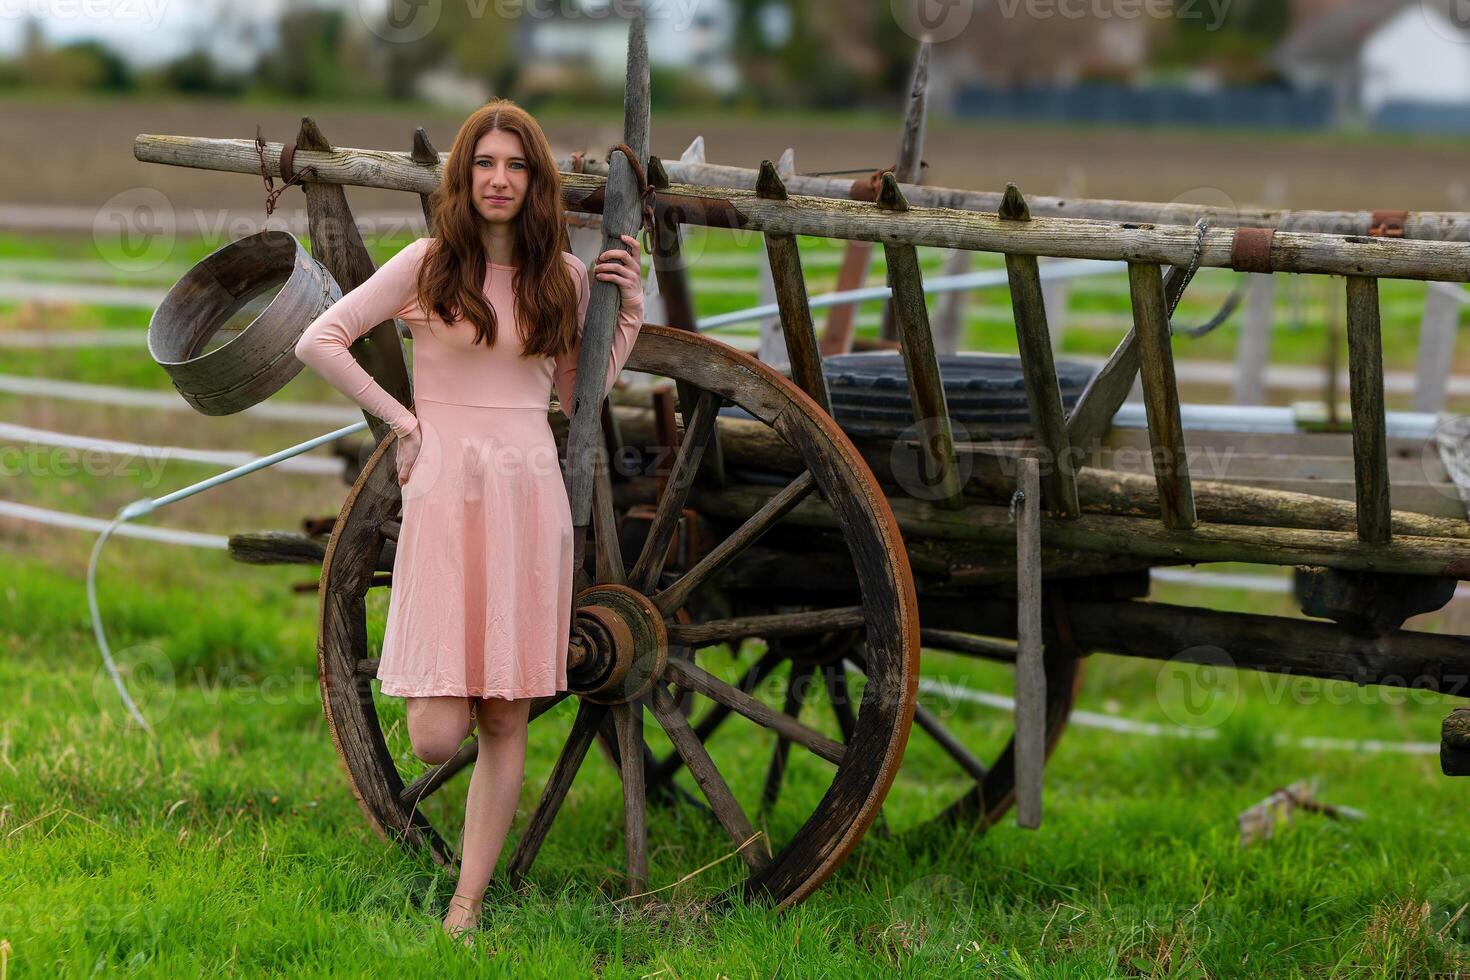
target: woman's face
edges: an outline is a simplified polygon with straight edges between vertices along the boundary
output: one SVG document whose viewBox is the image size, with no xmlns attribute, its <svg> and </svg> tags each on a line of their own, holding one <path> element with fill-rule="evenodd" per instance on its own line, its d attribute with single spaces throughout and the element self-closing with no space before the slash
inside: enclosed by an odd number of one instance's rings
<svg viewBox="0 0 1470 980">
<path fill-rule="evenodd" d="M 515 218 L 524 203 L 529 181 L 529 171 L 522 143 L 518 135 L 504 130 L 491 130 L 482 135 L 475 145 L 471 168 L 473 198 L 476 209 L 483 218 L 490 222 L 506 222 Z"/>
</svg>

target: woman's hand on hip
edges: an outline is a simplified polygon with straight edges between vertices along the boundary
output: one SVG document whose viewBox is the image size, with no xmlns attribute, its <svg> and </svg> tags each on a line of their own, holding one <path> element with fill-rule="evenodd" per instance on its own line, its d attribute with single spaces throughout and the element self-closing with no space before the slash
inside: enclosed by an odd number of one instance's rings
<svg viewBox="0 0 1470 980">
<path fill-rule="evenodd" d="M 397 437 L 396 454 L 397 479 L 400 486 L 406 483 L 413 466 L 422 448 L 422 423 L 407 434 Z"/>
<path fill-rule="evenodd" d="M 597 278 L 614 283 L 619 287 L 622 307 L 642 306 L 643 291 L 641 277 L 641 248 L 638 238 L 624 234 L 619 237 L 628 245 L 628 249 L 611 248 L 601 253 L 594 269 Z"/>
</svg>

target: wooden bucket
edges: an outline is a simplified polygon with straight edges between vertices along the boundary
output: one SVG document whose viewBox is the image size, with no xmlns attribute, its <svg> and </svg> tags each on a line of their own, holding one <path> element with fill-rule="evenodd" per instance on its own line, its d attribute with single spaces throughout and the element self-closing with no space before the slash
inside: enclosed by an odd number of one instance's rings
<svg viewBox="0 0 1470 980">
<path fill-rule="evenodd" d="M 150 320 L 147 339 L 150 355 L 170 376 L 175 388 L 201 413 L 214 416 L 233 414 L 263 401 L 290 381 L 303 368 L 293 349 L 306 327 L 341 297 L 341 290 L 331 274 L 307 252 L 293 235 L 280 230 L 268 230 L 233 241 L 204 258 L 171 288 Z M 218 335 L 222 342 L 208 347 Z"/>
</svg>

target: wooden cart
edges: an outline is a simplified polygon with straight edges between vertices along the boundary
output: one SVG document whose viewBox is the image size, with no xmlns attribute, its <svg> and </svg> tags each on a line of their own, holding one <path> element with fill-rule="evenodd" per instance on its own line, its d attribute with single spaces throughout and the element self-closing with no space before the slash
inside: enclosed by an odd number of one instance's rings
<svg viewBox="0 0 1470 980">
<path fill-rule="evenodd" d="M 654 261 L 671 323 L 645 325 L 626 367 L 673 382 L 647 404 L 610 403 L 552 419 L 568 463 L 579 578 L 569 656 L 569 690 L 533 706 L 539 720 L 564 699 L 577 704 L 558 757 L 507 861 L 512 881 L 528 875 L 592 743 L 600 742 L 623 782 L 624 889 L 639 897 L 733 852 L 740 858 L 706 874 L 727 890 L 789 907 L 813 893 L 877 820 L 916 722 L 955 764 L 968 789 L 934 800 L 934 817 L 988 827 L 1013 805 L 1019 780 L 1035 812 L 1040 765 L 1067 723 L 1083 660 L 1090 651 L 1465 692 L 1470 660 L 1467 637 L 1401 630 L 1406 616 L 1442 605 L 1470 567 L 1470 522 L 1391 509 L 1377 284 L 1380 277 L 1470 281 L 1470 246 L 1462 238 L 1463 215 L 1414 215 L 1387 234 L 1368 234 L 1373 215 L 1313 216 L 1339 232 L 1293 231 L 1289 212 L 1201 230 L 1165 206 L 1080 202 L 1068 212 L 1114 209 L 1105 219 L 1033 215 L 1017 190 L 979 200 L 877 174 L 875 199 L 791 194 L 770 162 L 715 184 L 675 183 L 647 150 L 647 67 L 637 24 L 630 45 L 626 142 L 639 166 L 615 150 L 607 167 L 568 165 L 562 175 L 568 213 L 601 216 L 606 242 L 639 227 L 640 170 L 655 193 Z M 1344 277 L 1348 315 L 1355 501 L 1191 479 L 1170 341 L 1169 312 L 1195 266 Z M 407 753 L 400 701 L 376 695 L 373 680 L 400 513 L 392 434 L 371 418 L 374 440 L 320 555 L 319 658 L 323 707 L 352 788 L 372 826 L 385 837 L 454 864 L 451 827 L 477 743 L 427 770 Z M 917 245 L 1004 253 L 1011 286 L 1028 438 L 1003 442 L 956 438 L 926 311 Z M 911 434 L 850 434 L 836 419 L 806 295 L 796 235 L 881 243 L 886 257 L 905 397 L 916 421 Z M 762 234 L 778 294 L 790 375 L 695 331 L 677 230 L 685 224 Z M 306 194 L 313 253 L 346 291 L 373 272 L 342 186 L 373 186 L 426 195 L 439 184 L 442 161 L 420 130 L 411 153 L 333 148 L 309 118 L 286 155 Z M 1038 255 L 1127 261 L 1135 327 L 1079 396 L 1059 387 L 1040 290 Z M 921 647 L 1018 665 L 1018 735 L 982 755 L 917 702 Z M 1220 560 L 1303 567 L 1308 621 L 1147 602 L 1149 568 Z M 139 135 L 138 160 L 281 177 L 282 144 Z M 1139 373 L 1147 405 L 1149 471 L 1128 475 L 1086 465 Z M 577 386 L 578 405 L 601 392 L 617 292 L 595 283 Z M 399 330 L 389 321 L 353 349 L 375 378 L 404 403 L 413 401 Z M 313 561 L 311 540 L 240 534 L 231 545 L 243 560 Z M 749 757 L 753 733 L 772 733 L 763 779 L 736 778 L 719 757 L 721 746 Z M 622 446 L 674 450 L 664 472 L 621 473 Z M 840 740 L 801 719 L 808 696 L 829 706 Z M 662 758 L 644 741 L 646 707 L 675 749 Z M 713 647 L 743 658 L 754 647 L 738 679 L 711 666 Z M 779 710 L 757 694 L 784 673 Z M 686 768 L 700 796 L 674 777 Z"/>
</svg>

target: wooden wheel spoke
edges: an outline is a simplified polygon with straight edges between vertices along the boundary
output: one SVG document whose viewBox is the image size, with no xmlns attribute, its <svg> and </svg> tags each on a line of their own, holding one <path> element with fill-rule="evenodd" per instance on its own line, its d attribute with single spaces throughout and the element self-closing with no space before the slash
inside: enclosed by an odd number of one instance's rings
<svg viewBox="0 0 1470 980">
<path fill-rule="evenodd" d="M 593 515 L 596 555 L 596 576 L 599 583 L 625 584 L 626 576 L 618 538 L 618 531 L 610 475 L 610 462 L 605 452 L 598 454 L 594 470 Z"/>
<path fill-rule="evenodd" d="M 830 630 L 866 626 L 865 613 L 862 605 L 716 620 L 703 624 L 668 623 L 667 633 L 670 646 L 700 648 L 744 637 L 757 636 L 768 638 L 825 632 Z"/>
<path fill-rule="evenodd" d="M 805 470 L 743 522 L 731 535 L 722 541 L 676 581 L 652 597 L 654 602 L 666 616 L 671 614 L 685 603 L 691 594 L 712 575 L 736 557 L 808 496 L 817 487 L 811 470 Z"/>
<path fill-rule="evenodd" d="M 578 712 L 569 735 L 555 764 L 535 810 L 518 842 L 509 864 L 508 875 L 511 882 L 516 884 L 527 873 L 548 833 L 607 709 L 605 705 L 583 699 L 579 704 Z"/>
<path fill-rule="evenodd" d="M 644 748 L 642 732 L 642 704 L 635 701 L 612 705 L 612 715 L 616 729 L 623 788 L 627 894 L 635 897 L 646 890 L 648 874 Z"/>
<path fill-rule="evenodd" d="M 838 765 L 845 756 L 846 746 L 805 725 L 705 671 L 690 661 L 680 657 L 669 656 L 666 667 L 666 675 L 681 687 L 694 691 L 721 703 L 753 721 L 807 748 L 819 757 Z"/>
<path fill-rule="evenodd" d="M 957 737 L 944 726 L 932 712 L 920 705 L 915 705 L 915 723 L 934 739 L 945 752 L 970 776 L 978 782 L 983 782 L 987 772 L 986 766 L 972 754 Z"/>
<path fill-rule="evenodd" d="M 655 716 L 664 729 L 712 808 L 715 815 L 735 844 L 742 858 L 752 870 L 759 870 L 769 860 L 769 851 L 756 843 L 756 832 L 696 733 L 689 725 L 662 682 L 656 682 L 651 689 L 651 706 Z"/>
<path fill-rule="evenodd" d="M 832 663 L 822 665 L 822 675 L 844 742 L 850 742 L 856 730 L 856 718 L 851 703 L 845 672 L 840 661 Z"/>
<path fill-rule="evenodd" d="M 768 767 L 760 804 L 762 812 L 774 804 L 779 795 L 787 764 L 791 742 L 785 736 L 778 736 Z M 782 712 L 794 722 L 799 723 L 800 712 L 805 702 L 806 689 L 813 674 L 813 665 L 793 662 Z"/>
<path fill-rule="evenodd" d="M 749 694 L 784 659 L 777 651 L 769 650 L 745 672 L 734 687 Z M 703 744 L 733 711 L 731 706 L 715 701 L 711 708 L 692 729 L 699 741 Z M 650 769 L 649 778 L 650 785 L 657 785 L 669 779 L 682 763 L 682 758 L 678 752 L 673 752 Z"/>
<path fill-rule="evenodd" d="M 641 592 L 648 593 L 656 586 L 670 545 L 711 434 L 715 429 L 722 397 L 714 392 L 702 389 L 693 411 L 686 419 L 685 434 L 680 443 L 669 478 L 660 499 L 643 548 L 628 581 Z"/>
</svg>

